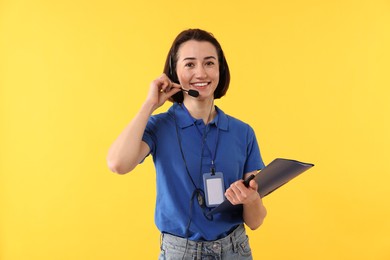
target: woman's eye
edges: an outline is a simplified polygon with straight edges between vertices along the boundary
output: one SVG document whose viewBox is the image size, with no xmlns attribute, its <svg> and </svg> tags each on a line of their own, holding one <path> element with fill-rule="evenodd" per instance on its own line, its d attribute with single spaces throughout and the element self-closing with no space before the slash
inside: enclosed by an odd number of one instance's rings
<svg viewBox="0 0 390 260">
<path fill-rule="evenodd" d="M 185 67 L 193 67 L 195 65 L 192 63 L 187 63 L 186 62 Z"/>
<path fill-rule="evenodd" d="M 207 67 L 208 66 L 210 66 L 214 65 L 214 62 L 213 61 L 208 61 L 210 62 L 206 62 Z"/>
</svg>

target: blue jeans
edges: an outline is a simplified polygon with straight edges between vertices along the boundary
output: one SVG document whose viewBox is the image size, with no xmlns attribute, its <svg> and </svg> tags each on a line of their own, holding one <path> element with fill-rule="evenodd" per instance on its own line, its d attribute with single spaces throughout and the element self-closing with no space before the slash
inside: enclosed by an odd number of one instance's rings
<svg viewBox="0 0 390 260">
<path fill-rule="evenodd" d="M 221 239 L 213 241 L 194 241 L 164 233 L 162 236 L 161 252 L 158 260 L 185 260 L 218 259 L 222 260 L 224 259 L 228 260 L 232 259 L 247 260 L 252 260 L 252 256 L 247 235 L 243 224 L 241 224 L 232 232 L 227 236 Z"/>
</svg>

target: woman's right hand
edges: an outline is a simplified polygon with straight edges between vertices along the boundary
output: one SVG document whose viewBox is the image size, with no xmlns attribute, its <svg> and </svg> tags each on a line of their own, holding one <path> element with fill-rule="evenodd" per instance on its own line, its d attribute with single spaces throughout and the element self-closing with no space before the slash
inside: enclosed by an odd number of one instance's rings
<svg viewBox="0 0 390 260">
<path fill-rule="evenodd" d="M 110 147 L 107 157 L 107 162 L 111 171 L 122 174 L 129 172 L 135 168 L 147 155 L 150 151 L 149 145 L 142 140 L 146 126 L 152 112 L 156 109 L 161 106 L 173 95 L 181 90 L 181 86 L 172 82 L 164 73 L 160 77 L 152 81 L 146 100 L 139 111 Z"/>
<path fill-rule="evenodd" d="M 171 96 L 181 91 L 181 86 L 178 84 L 174 83 L 168 78 L 166 74 L 162 74 L 161 76 L 151 82 L 148 94 L 146 101 L 147 102 L 151 105 L 152 105 L 153 109 L 154 110 L 158 108 L 164 104 Z"/>
</svg>

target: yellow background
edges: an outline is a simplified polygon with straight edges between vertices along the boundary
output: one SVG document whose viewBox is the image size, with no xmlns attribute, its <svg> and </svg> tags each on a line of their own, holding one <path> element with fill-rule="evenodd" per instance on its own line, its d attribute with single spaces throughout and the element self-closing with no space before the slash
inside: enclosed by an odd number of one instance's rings
<svg viewBox="0 0 390 260">
<path fill-rule="evenodd" d="M 269 213 L 263 227 L 249 234 L 255 259 L 390 259 L 390 174 L 389 158 L 390 134 L 390 2 L 383 0 L 342 1 L 336 0 L 224 1 L 90 1 L 84 0 L 54 1 L 0 0 L 0 260 L 91 259 L 158 259 L 160 234 L 154 225 L 155 183 L 154 167 L 150 158 L 129 175 L 120 176 L 109 172 L 105 160 L 108 147 L 137 111 L 144 99 L 150 82 L 161 73 L 167 52 L 174 37 L 183 29 L 199 27 L 213 32 L 222 44 L 232 72 L 232 81 L 228 95 L 216 103 L 226 112 L 251 124 L 256 132 L 266 165 L 278 156 L 315 163 L 315 167 L 264 199 Z"/>
</svg>

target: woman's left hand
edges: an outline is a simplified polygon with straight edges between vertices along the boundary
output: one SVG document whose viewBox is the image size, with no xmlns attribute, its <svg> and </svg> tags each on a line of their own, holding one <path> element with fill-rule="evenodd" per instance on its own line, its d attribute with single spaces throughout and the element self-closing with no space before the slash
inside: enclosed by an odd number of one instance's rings
<svg viewBox="0 0 390 260">
<path fill-rule="evenodd" d="M 251 180 L 248 187 L 245 187 L 245 186 L 242 180 L 239 180 L 233 183 L 232 183 L 230 187 L 226 190 L 225 195 L 228 200 L 234 205 L 243 204 L 249 204 L 253 202 L 259 198 L 258 187 L 257 181 Z"/>
</svg>

